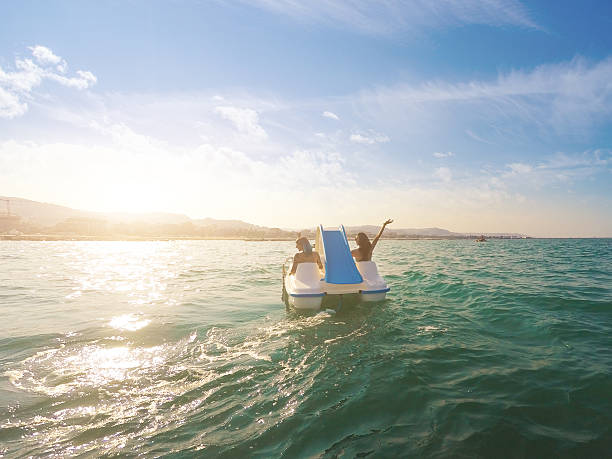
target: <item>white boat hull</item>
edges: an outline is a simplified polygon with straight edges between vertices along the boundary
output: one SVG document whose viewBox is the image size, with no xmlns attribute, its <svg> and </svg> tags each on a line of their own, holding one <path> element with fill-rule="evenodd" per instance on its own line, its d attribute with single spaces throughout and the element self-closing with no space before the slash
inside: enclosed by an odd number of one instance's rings
<svg viewBox="0 0 612 459">
<path fill-rule="evenodd" d="M 325 297 L 356 294 L 360 301 L 371 303 L 386 300 L 386 294 L 389 290 L 383 278 L 379 276 L 375 263 L 371 262 L 357 262 L 357 267 L 363 278 L 363 282 L 356 284 L 331 284 L 324 281 L 323 274 L 314 263 L 299 263 L 295 274 L 291 275 L 291 264 L 288 268 L 284 280 L 284 285 L 288 304 L 298 310 L 319 310 Z"/>
<path fill-rule="evenodd" d="M 323 296 L 313 297 L 296 297 L 289 295 L 288 298 L 290 305 L 299 310 L 319 310 L 321 307 Z"/>
<path fill-rule="evenodd" d="M 358 269 L 363 279 L 363 287 L 360 291 L 360 297 L 363 302 L 377 302 L 385 300 L 386 294 L 389 290 L 388 286 L 384 280 L 379 274 L 375 262 L 371 261 L 356 262 L 357 268 Z"/>
<path fill-rule="evenodd" d="M 363 293 L 360 294 L 360 298 L 362 302 L 377 302 L 384 301 L 386 298 L 386 292 L 366 293 L 361 292 Z"/>
<path fill-rule="evenodd" d="M 290 274 L 292 266 L 290 266 L 284 279 L 284 285 L 287 296 L 288 303 L 295 308 L 301 310 L 316 310 L 320 309 L 323 297 L 326 295 L 321 288 L 320 280 L 321 276 L 318 267 L 315 263 L 301 263 L 298 266 L 295 274 Z"/>
</svg>

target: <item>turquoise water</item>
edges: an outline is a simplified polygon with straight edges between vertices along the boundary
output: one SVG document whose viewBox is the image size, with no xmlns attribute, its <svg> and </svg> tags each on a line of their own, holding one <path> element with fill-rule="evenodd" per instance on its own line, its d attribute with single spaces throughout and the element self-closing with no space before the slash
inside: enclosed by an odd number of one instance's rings
<svg viewBox="0 0 612 459">
<path fill-rule="evenodd" d="M 294 250 L 293 242 L 192 241 L 160 242 L 2 242 L 0 246 L 0 456 L 137 455 L 300 457 L 605 457 L 612 451 L 612 240 L 503 240 L 479 244 L 469 241 L 384 241 L 376 248 L 375 259 L 392 290 L 383 304 L 344 304 L 338 312 L 300 315 L 286 309 L 281 300 L 281 264 Z"/>
</svg>

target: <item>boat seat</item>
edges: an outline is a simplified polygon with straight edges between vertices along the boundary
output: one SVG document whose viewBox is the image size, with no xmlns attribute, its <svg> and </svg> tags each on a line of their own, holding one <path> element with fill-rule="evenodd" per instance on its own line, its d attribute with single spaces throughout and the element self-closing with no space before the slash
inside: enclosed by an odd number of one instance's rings
<svg viewBox="0 0 612 459">
<path fill-rule="evenodd" d="M 311 262 L 305 263 L 300 263 L 297 267 L 295 275 L 296 287 L 300 288 L 316 286 L 319 285 L 320 279 L 320 274 L 317 263 Z"/>
<path fill-rule="evenodd" d="M 383 278 L 379 274 L 376 263 L 372 261 L 361 261 L 356 263 L 358 269 L 360 273 L 366 282 L 370 284 L 384 284 L 385 282 Z"/>
</svg>

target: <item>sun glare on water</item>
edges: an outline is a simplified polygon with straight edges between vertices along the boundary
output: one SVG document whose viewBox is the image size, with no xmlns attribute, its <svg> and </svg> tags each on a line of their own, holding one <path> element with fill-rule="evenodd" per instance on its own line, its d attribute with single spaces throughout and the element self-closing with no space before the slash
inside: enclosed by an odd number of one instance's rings
<svg viewBox="0 0 612 459">
<path fill-rule="evenodd" d="M 148 319 L 140 319 L 136 316 L 132 314 L 123 314 L 125 315 L 117 316 L 113 317 L 111 321 L 109 322 L 109 326 L 118 330 L 135 331 L 143 328 L 147 326 L 151 321 Z"/>
</svg>

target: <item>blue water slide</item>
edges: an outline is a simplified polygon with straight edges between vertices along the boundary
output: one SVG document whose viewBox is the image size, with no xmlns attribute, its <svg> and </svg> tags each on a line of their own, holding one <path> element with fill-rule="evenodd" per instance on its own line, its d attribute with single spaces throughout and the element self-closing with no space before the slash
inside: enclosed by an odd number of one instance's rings
<svg viewBox="0 0 612 459">
<path fill-rule="evenodd" d="M 324 230 L 321 225 L 319 229 L 321 233 L 323 252 L 325 259 L 325 281 L 331 284 L 357 284 L 363 281 L 362 277 L 359 272 L 352 257 L 345 231 L 343 226 L 335 230 Z"/>
</svg>

